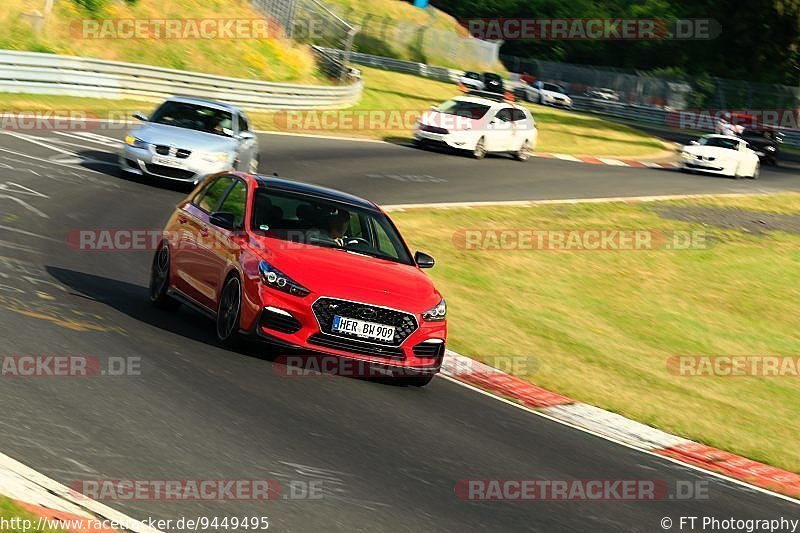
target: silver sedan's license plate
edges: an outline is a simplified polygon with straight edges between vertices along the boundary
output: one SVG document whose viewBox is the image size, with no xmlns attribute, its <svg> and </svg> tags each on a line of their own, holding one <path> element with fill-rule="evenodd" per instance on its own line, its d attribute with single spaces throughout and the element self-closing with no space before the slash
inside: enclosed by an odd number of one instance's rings
<svg viewBox="0 0 800 533">
<path fill-rule="evenodd" d="M 177 168 L 181 168 L 181 169 L 185 167 L 184 163 L 180 160 L 170 157 L 161 156 L 157 155 L 152 155 L 152 162 L 155 164 Z"/>
<path fill-rule="evenodd" d="M 344 317 L 336 315 L 333 318 L 333 332 L 354 335 L 359 337 L 372 339 L 389 342 L 393 341 L 395 333 L 395 327 L 385 325 L 361 320 Z"/>
</svg>

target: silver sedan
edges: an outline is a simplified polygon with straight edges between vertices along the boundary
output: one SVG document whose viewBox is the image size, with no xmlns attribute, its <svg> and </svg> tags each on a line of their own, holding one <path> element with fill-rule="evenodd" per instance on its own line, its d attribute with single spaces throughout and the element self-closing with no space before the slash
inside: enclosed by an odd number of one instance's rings
<svg viewBox="0 0 800 533">
<path fill-rule="evenodd" d="M 254 173 L 258 171 L 259 155 L 257 140 L 244 113 L 234 106 L 216 101 L 192 97 L 172 97 L 159 106 L 150 118 L 138 113 L 133 116 L 145 123 L 128 132 L 119 162 L 123 172 L 197 184 L 210 174 L 233 169 Z"/>
</svg>

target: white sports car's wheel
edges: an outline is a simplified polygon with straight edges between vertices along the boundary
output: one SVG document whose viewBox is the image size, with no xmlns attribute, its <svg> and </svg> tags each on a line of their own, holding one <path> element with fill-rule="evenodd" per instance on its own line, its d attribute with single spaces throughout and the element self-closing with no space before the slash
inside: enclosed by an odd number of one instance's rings
<svg viewBox="0 0 800 533">
<path fill-rule="evenodd" d="M 479 160 L 484 158 L 486 154 L 485 141 L 484 137 L 478 138 L 478 140 L 472 154 L 474 158 Z"/>
</svg>

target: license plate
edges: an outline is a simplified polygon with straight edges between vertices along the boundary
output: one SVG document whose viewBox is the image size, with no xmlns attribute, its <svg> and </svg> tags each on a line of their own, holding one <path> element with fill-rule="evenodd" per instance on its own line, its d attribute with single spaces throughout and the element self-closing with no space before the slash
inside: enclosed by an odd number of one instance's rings
<svg viewBox="0 0 800 533">
<path fill-rule="evenodd" d="M 177 168 L 184 168 L 184 163 L 178 159 L 156 155 L 152 155 L 152 163 L 160 165 L 172 167 Z"/>
<path fill-rule="evenodd" d="M 366 321 L 334 315 L 333 320 L 333 331 L 339 333 L 347 334 L 355 336 L 389 342 L 393 341 L 395 333 L 395 327 L 385 325 Z"/>
</svg>

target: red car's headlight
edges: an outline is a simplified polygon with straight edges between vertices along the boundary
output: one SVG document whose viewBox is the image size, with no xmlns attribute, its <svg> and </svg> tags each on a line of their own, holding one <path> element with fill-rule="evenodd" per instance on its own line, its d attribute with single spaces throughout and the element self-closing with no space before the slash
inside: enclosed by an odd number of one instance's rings
<svg viewBox="0 0 800 533">
<path fill-rule="evenodd" d="M 263 282 L 270 287 L 299 297 L 303 297 L 309 294 L 310 291 L 284 274 L 264 260 L 259 261 L 259 271 Z"/>
<path fill-rule="evenodd" d="M 429 321 L 441 321 L 445 320 L 447 309 L 446 302 L 443 298 L 435 307 L 427 311 L 422 315 L 424 320 Z"/>
</svg>

